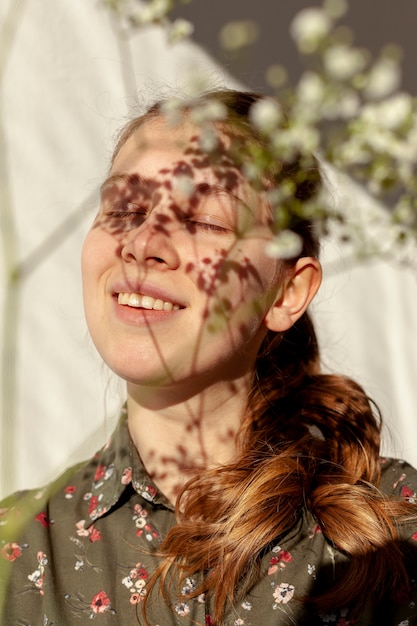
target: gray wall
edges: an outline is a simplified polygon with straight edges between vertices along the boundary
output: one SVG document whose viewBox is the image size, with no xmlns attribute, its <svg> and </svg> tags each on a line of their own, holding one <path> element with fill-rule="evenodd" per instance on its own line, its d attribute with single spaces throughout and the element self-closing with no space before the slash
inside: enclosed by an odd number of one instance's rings
<svg viewBox="0 0 417 626">
<path fill-rule="evenodd" d="M 320 5 L 320 1 L 293 0 L 193 0 L 187 5 L 179 5 L 174 14 L 188 19 L 195 24 L 194 39 L 229 68 L 230 72 L 252 89 L 267 92 L 269 88 L 264 79 L 264 70 L 273 63 L 282 63 L 295 81 L 305 65 L 305 59 L 300 59 L 289 34 L 289 24 L 296 13 L 304 7 Z M 413 0 L 350 0 L 348 12 L 341 21 L 352 29 L 356 43 L 369 49 L 375 54 L 385 45 L 394 43 L 400 45 L 404 51 L 403 80 L 404 88 L 414 94 L 417 93 L 417 73 L 415 67 L 415 60 L 417 49 L 417 2 Z M 247 49 L 237 58 L 226 54 L 220 49 L 218 34 L 221 27 L 227 20 L 256 19 L 260 28 L 260 36 L 257 42 Z"/>
</svg>

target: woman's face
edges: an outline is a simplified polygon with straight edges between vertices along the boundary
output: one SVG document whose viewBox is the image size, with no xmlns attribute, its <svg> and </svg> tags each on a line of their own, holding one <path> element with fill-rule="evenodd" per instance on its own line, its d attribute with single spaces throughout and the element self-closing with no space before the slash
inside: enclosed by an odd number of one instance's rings
<svg viewBox="0 0 417 626">
<path fill-rule="evenodd" d="M 84 244 L 82 259 L 84 304 L 88 326 L 95 345 L 108 366 L 132 385 L 169 387 L 187 384 L 191 393 L 214 382 L 235 380 L 252 370 L 255 357 L 266 330 L 264 317 L 278 289 L 277 262 L 265 255 L 265 244 L 271 236 L 267 207 L 227 157 L 225 149 L 220 149 L 214 161 L 198 149 L 198 129 L 187 122 L 176 128 L 170 127 L 162 117 L 147 122 L 128 139 L 115 158 L 109 177 L 103 184 L 99 212 Z"/>
</svg>

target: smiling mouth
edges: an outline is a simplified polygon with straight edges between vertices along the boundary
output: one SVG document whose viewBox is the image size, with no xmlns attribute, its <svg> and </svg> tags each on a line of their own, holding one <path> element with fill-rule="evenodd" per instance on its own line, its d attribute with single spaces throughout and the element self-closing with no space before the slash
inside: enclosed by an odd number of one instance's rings
<svg viewBox="0 0 417 626">
<path fill-rule="evenodd" d="M 118 293 L 118 304 L 128 306 L 135 308 L 140 308 L 148 310 L 167 311 L 177 311 L 182 308 L 179 304 L 175 304 L 171 302 L 136 293 Z"/>
</svg>

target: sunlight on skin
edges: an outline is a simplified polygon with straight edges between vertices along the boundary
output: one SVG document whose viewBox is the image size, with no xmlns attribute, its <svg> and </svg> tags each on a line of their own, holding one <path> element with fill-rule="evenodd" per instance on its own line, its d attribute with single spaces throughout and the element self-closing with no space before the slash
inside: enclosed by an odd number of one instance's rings
<svg viewBox="0 0 417 626">
<path fill-rule="evenodd" d="M 245 410 L 256 355 L 268 326 L 277 331 L 286 329 L 292 323 L 283 303 L 280 263 L 265 254 L 265 244 L 271 238 L 270 213 L 230 159 L 221 144 L 215 161 L 198 149 L 198 129 L 187 122 L 173 130 L 160 117 L 141 126 L 123 145 L 103 186 L 100 210 L 83 248 L 83 280 L 86 317 L 94 343 L 107 364 L 127 382 L 129 425 L 133 440 L 148 470 L 164 493 L 173 500 L 180 484 L 197 469 L 231 461 L 235 453 L 236 437 Z M 291 280 L 287 279 L 289 296 L 295 292 Z"/>
</svg>

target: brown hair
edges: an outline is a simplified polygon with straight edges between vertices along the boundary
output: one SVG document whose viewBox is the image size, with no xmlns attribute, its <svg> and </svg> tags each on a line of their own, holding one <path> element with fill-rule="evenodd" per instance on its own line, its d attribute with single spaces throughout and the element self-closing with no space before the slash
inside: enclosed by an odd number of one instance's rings
<svg viewBox="0 0 417 626">
<path fill-rule="evenodd" d="M 176 511 L 178 523 L 170 530 L 159 550 L 165 558 L 150 582 L 149 591 L 159 582 L 161 591 L 174 580 L 180 581 L 199 572 L 211 572 L 191 594 L 210 593 L 214 599 L 214 623 L 220 625 L 227 606 L 235 603 L 255 584 L 261 558 L 268 546 L 293 528 L 300 519 L 305 508 L 309 510 L 329 542 L 349 558 L 343 578 L 314 598 L 301 598 L 319 612 L 345 606 L 362 607 L 369 598 L 376 600 L 409 585 L 399 542 L 400 523 L 416 511 L 408 503 L 387 498 L 378 489 L 380 477 L 379 455 L 381 423 L 379 413 L 361 387 L 349 378 L 320 373 L 318 344 L 312 322 L 306 312 L 286 333 L 278 334 L 268 331 L 258 354 L 246 419 L 242 427 L 240 453 L 233 463 L 204 472 L 188 482 L 178 500 Z M 218 91 L 201 98 L 222 102 L 230 115 L 220 123 L 222 129 L 263 147 L 266 139 L 250 125 L 249 108 L 262 97 L 248 92 Z M 319 167 L 311 168 L 306 174 L 303 162 L 294 158 L 290 163 L 281 164 L 269 177 L 278 187 L 283 177 L 290 176 L 295 183 L 293 196 L 303 204 L 316 194 L 320 184 Z M 303 249 L 300 256 L 317 256 L 319 247 L 312 222 L 296 217 L 290 226 L 303 238 Z M 143 116 L 135 119 L 123 130 L 116 147 L 114 157 L 127 139 L 145 122 L 162 114 L 158 103 Z"/>
</svg>

